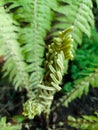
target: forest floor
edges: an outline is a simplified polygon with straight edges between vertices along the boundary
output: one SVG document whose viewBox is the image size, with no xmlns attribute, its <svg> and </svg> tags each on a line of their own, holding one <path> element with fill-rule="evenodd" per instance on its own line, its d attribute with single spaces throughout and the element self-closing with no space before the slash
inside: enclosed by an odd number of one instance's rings
<svg viewBox="0 0 98 130">
<path fill-rule="evenodd" d="M 46 126 L 47 127 L 51 129 L 48 130 L 77 130 L 73 128 L 72 128 L 66 124 L 66 120 L 69 115 L 71 115 L 75 117 L 81 117 L 81 115 L 93 115 L 95 111 L 98 112 L 98 88 L 91 88 L 88 95 L 83 95 L 81 99 L 77 99 L 70 103 L 68 108 L 66 108 L 60 104 L 59 107 L 55 107 L 55 108 L 51 113 L 49 118 L 48 125 L 47 122 L 45 120 L 44 116 L 42 115 L 39 117 L 37 117 L 33 120 L 25 120 L 23 124 L 23 130 L 47 130 Z M 23 96 L 21 96 L 25 94 L 23 93 L 16 92 L 10 87 L 9 87 L 6 89 L 5 87 L 1 87 L 0 90 L 0 117 L 5 116 L 7 116 L 9 121 L 13 122 L 11 123 L 16 123 L 18 122 L 14 122 L 12 117 L 15 115 L 20 115 L 22 112 L 22 104 L 24 101 L 25 100 Z M 55 95 L 54 102 L 56 101 L 57 102 L 59 98 L 60 97 L 64 94 L 61 93 L 59 93 Z M 26 127 L 25 123 L 29 125 L 29 129 L 27 128 Z M 55 104 L 53 102 L 52 107 L 53 108 Z"/>
<path fill-rule="evenodd" d="M 76 117 L 81 117 L 83 115 L 94 115 L 95 110 L 97 113 L 98 111 L 98 88 L 94 89 L 95 88 L 91 88 L 88 95 L 82 95 L 81 99 L 79 99 L 79 98 L 70 103 L 68 108 L 66 108 L 63 106 L 62 105 L 57 108 L 53 111 L 51 117 L 52 115 L 51 123 L 49 124 L 53 126 L 54 124 L 55 129 L 53 130 L 77 130 L 73 128 L 72 128 L 67 125 L 66 124 L 67 117 L 70 115 Z M 59 122 L 62 122 L 62 126 L 58 125 L 61 123 Z"/>
</svg>

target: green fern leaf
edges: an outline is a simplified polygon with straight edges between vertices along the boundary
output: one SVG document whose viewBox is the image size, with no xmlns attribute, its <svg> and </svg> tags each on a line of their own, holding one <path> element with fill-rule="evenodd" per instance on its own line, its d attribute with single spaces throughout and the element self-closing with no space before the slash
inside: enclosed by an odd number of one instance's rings
<svg viewBox="0 0 98 130">
<path fill-rule="evenodd" d="M 68 120 L 67 121 L 68 125 L 69 125 L 77 129 L 84 130 L 97 130 L 98 128 L 98 116 L 96 115 L 88 116 L 84 115 L 80 118 L 77 118 L 77 119 L 71 116 L 68 116 Z M 97 112 L 97 114 L 98 114 L 98 113 Z"/>
<path fill-rule="evenodd" d="M 74 88 L 75 86 L 75 88 L 61 99 L 60 98 L 60 103 L 61 101 L 63 105 L 64 103 L 64 106 L 68 107 L 68 106 L 70 102 L 77 98 L 81 98 L 81 97 L 84 93 L 87 94 L 88 94 L 89 90 L 89 86 L 91 85 L 93 87 L 98 87 L 98 69 L 94 69 L 96 70 L 90 74 L 86 77 L 75 81 Z"/>
<path fill-rule="evenodd" d="M 43 59 L 45 48 L 45 44 L 44 39 L 46 35 L 47 31 L 49 31 L 51 27 L 51 22 L 53 18 L 53 12 L 51 9 L 53 5 L 52 4 L 50 1 L 50 0 L 29 0 L 30 1 L 26 0 L 5 0 L 7 6 L 10 2 L 11 3 L 9 7 L 8 5 L 8 9 L 11 11 L 12 9 L 12 13 L 15 20 L 19 23 L 22 28 L 20 28 L 19 35 L 18 39 L 19 39 L 20 44 L 22 47 L 22 51 L 26 61 L 28 63 L 27 70 L 30 74 L 30 78 L 31 86 L 36 87 L 41 81 L 43 76 L 44 70 L 42 67 Z"/>
<path fill-rule="evenodd" d="M 3 71 L 5 71 L 4 76 L 9 75 L 9 77 L 10 81 L 14 83 L 16 90 L 19 86 L 19 89 L 21 89 L 21 87 L 26 88 L 28 88 L 29 83 L 28 76 L 28 75 L 25 68 L 26 68 L 26 64 L 24 62 L 24 58 L 23 58 L 19 44 L 17 40 L 17 33 L 14 32 L 19 30 L 18 29 L 15 25 L 16 24 L 13 20 L 11 16 L 6 12 L 3 6 L 3 1 L 0 1 L 0 19 L 3 19 L 1 20 L 0 21 L 0 55 L 3 56 L 4 56 L 5 62 L 3 67 Z"/>
<path fill-rule="evenodd" d="M 79 1 L 75 0 L 70 2 L 70 1 L 63 0 L 59 1 L 65 3 L 65 6 L 64 4 L 62 5 L 58 4 L 60 5 L 55 9 L 59 14 L 58 13 L 59 17 L 57 15 L 56 19 L 58 23 L 52 28 L 57 29 L 62 29 L 67 28 L 67 27 L 72 25 L 73 27 L 74 25 L 74 29 L 72 33 L 73 38 L 75 43 L 75 47 L 77 47 L 77 45 L 82 43 L 82 36 L 84 32 L 89 38 L 91 35 L 91 27 L 94 27 L 94 17 L 92 11 L 93 3 L 92 5 L 92 0 L 77 0 Z M 79 31 L 79 35 L 78 33 Z"/>
</svg>

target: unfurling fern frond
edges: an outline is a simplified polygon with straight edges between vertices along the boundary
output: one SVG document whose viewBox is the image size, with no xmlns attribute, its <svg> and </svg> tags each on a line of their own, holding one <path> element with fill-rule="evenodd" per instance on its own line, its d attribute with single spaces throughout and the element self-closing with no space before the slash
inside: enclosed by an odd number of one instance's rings
<svg viewBox="0 0 98 130">
<path fill-rule="evenodd" d="M 95 111 L 95 115 L 90 116 L 84 115 L 80 118 L 77 118 L 77 119 L 71 116 L 68 116 L 68 120 L 67 121 L 68 125 L 69 125 L 79 130 L 79 129 L 82 130 L 97 130 L 98 128 L 98 113 L 96 112 Z"/>
<path fill-rule="evenodd" d="M 71 53 L 73 45 L 72 44 L 73 39 L 71 37 L 70 33 L 73 29 L 73 27 L 71 27 L 66 30 L 60 33 L 59 34 L 58 38 L 54 38 L 53 43 L 52 42 L 49 46 L 48 44 L 48 53 L 47 51 L 46 56 L 45 67 L 46 73 L 44 78 L 45 84 L 50 86 L 53 84 L 49 81 L 53 81 L 53 82 L 55 85 L 56 87 L 56 84 L 60 84 L 62 80 L 62 78 L 61 78 L 64 72 L 64 58 L 65 60 L 70 59 L 74 58 L 73 57 L 72 52 Z"/>
<path fill-rule="evenodd" d="M 67 28 L 67 27 L 72 25 L 73 27 L 74 25 L 74 29 L 72 33 L 72 34 L 74 41 L 75 42 L 74 47 L 76 46 L 77 48 L 77 45 L 82 43 L 82 36 L 84 32 L 89 38 L 91 34 L 90 32 L 92 26 L 93 28 L 94 26 L 94 17 L 92 11 L 92 6 L 93 8 L 92 1 L 93 0 L 75 0 L 71 1 L 61 0 L 60 2 L 66 3 L 62 5 L 60 3 L 58 8 L 57 6 L 57 9 L 55 9 L 59 14 L 56 15 L 60 15 L 56 17 L 57 22 L 58 23 L 54 25 L 53 29 L 62 29 Z"/>
<path fill-rule="evenodd" d="M 28 64 L 28 65 L 27 69 L 30 75 L 30 86 L 33 87 L 37 87 L 37 86 L 40 82 L 43 76 L 44 71 L 42 67 L 42 64 L 44 59 L 43 57 L 45 48 L 45 44 L 44 39 L 46 35 L 47 31 L 49 31 L 51 26 L 51 21 L 53 17 L 53 12 L 51 9 L 52 4 L 51 4 L 50 0 L 28 0 L 30 1 L 26 0 L 5 0 L 6 2 L 7 9 L 12 12 L 14 19 L 20 24 L 20 28 L 18 37 L 20 44 L 22 47 L 22 51 L 25 58 L 25 60 Z"/>
<path fill-rule="evenodd" d="M 29 117 L 30 118 L 34 118 L 35 115 L 40 115 L 42 112 L 46 114 L 47 115 L 49 115 L 51 103 L 52 103 L 53 97 L 56 92 L 61 90 L 60 85 L 62 81 L 62 77 L 64 72 L 64 60 L 69 59 L 71 59 L 73 56 L 71 52 L 72 48 L 72 41 L 73 41 L 70 35 L 71 30 L 72 32 L 73 27 L 71 27 L 66 30 L 58 34 L 60 35 L 52 41 L 55 41 L 49 45 L 48 46 L 48 52 L 46 53 L 45 70 L 45 76 L 44 76 L 42 84 L 39 84 L 37 93 L 30 98 L 24 105 L 24 111 L 23 113 L 24 115 Z"/>
<path fill-rule="evenodd" d="M 95 69 L 93 73 L 92 73 L 88 76 L 79 80 L 76 80 L 74 86 L 75 88 L 61 99 L 59 100 L 63 103 L 61 104 L 65 104 L 63 105 L 67 107 L 70 102 L 78 97 L 80 98 L 84 93 L 87 94 L 88 94 L 89 90 L 89 86 L 91 85 L 93 87 L 98 87 L 98 69 Z"/>
<path fill-rule="evenodd" d="M 3 0 L 1 0 L 0 3 L 0 20 L 1 18 L 0 23 L 0 56 L 4 56 L 5 62 L 3 67 L 3 71 L 5 71 L 4 76 L 9 75 L 9 80 L 14 83 L 16 90 L 19 86 L 19 89 L 21 89 L 21 87 L 26 88 L 28 88 L 29 84 L 28 75 L 26 71 L 26 64 L 24 62 L 24 58 L 23 58 L 19 44 L 17 40 L 17 34 L 16 32 L 18 31 L 18 27 L 16 27 L 15 23 L 12 18 L 5 10 L 3 4 L 4 6 Z"/>
</svg>

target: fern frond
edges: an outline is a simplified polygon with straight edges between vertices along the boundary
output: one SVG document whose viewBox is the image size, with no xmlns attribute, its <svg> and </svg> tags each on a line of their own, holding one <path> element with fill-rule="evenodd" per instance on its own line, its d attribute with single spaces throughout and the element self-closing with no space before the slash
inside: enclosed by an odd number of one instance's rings
<svg viewBox="0 0 98 130">
<path fill-rule="evenodd" d="M 84 130 L 97 130 L 98 128 L 98 113 L 94 113 L 97 115 L 92 115 L 90 116 L 84 115 L 80 118 L 77 118 L 77 119 L 71 116 L 68 116 L 68 120 L 67 121 L 68 125 L 69 125 L 77 129 Z"/>
<path fill-rule="evenodd" d="M 72 48 L 72 40 L 70 35 L 68 34 L 72 31 L 73 27 L 71 27 L 66 30 L 60 33 L 58 37 L 53 40 L 54 42 L 49 45 L 48 46 L 48 52 L 46 53 L 45 70 L 46 70 L 45 73 L 44 79 L 42 84 L 39 84 L 38 90 L 35 96 L 33 95 L 24 105 L 24 111 L 23 113 L 24 115 L 29 117 L 30 118 L 34 118 L 35 115 L 39 115 L 43 112 L 44 113 L 48 116 L 50 112 L 50 108 L 53 98 L 53 97 L 56 92 L 61 90 L 60 86 L 59 86 L 61 83 L 64 70 L 64 60 L 69 59 L 71 59 L 73 56 L 71 52 Z"/>
<path fill-rule="evenodd" d="M 75 81 L 74 87 L 75 87 L 73 90 L 63 97 L 61 97 L 63 98 L 59 100 L 63 103 L 61 104 L 65 104 L 63 105 L 67 107 L 70 102 L 77 98 L 80 98 L 84 93 L 87 94 L 88 94 L 89 90 L 89 86 L 91 85 L 93 87 L 98 87 L 98 69 L 94 69 L 96 70 L 88 76 L 79 80 Z"/>
<path fill-rule="evenodd" d="M 17 33 L 15 32 L 18 32 L 18 27 L 16 27 L 15 23 L 12 18 L 5 10 L 3 5 L 4 5 L 3 1 L 0 1 L 0 20 L 1 18 L 0 23 L 0 56 L 4 56 L 5 60 L 4 67 L 3 65 L 4 76 L 9 75 L 9 80 L 14 83 L 16 90 L 19 86 L 19 89 L 21 89 L 21 87 L 26 88 L 28 88 L 29 82 L 28 77 L 28 73 L 26 71 L 26 64 L 24 62 L 24 58 L 23 58 L 19 44 L 17 40 Z"/>
<path fill-rule="evenodd" d="M 53 29 L 63 29 L 68 27 L 69 26 L 74 26 L 74 29 L 72 33 L 72 34 L 75 44 L 73 45 L 77 47 L 77 45 L 82 43 L 82 36 L 84 32 L 89 38 L 91 35 L 91 27 L 94 27 L 94 17 L 92 11 L 93 3 L 92 5 L 92 0 L 75 0 L 71 1 L 61 0 L 60 2 L 66 3 L 62 5 L 60 3 L 58 8 L 57 6 L 57 9 L 55 9 L 59 14 L 57 15 L 60 15 L 56 17 L 57 22 L 58 23 L 54 25 Z"/>
<path fill-rule="evenodd" d="M 44 70 L 42 67 L 42 64 L 44 59 L 43 57 L 45 49 L 45 44 L 44 39 L 46 35 L 47 31 L 49 31 L 51 27 L 51 22 L 53 17 L 53 13 L 51 9 L 52 4 L 51 4 L 50 0 L 29 0 L 8 0 L 7 1 L 5 0 L 7 6 L 10 2 L 11 3 L 8 7 L 9 11 L 13 10 L 15 11 L 12 11 L 14 19 L 19 23 L 22 28 L 20 28 L 19 37 L 18 36 L 19 41 L 22 46 L 22 51 L 26 61 L 28 64 L 28 65 L 27 69 L 30 74 L 30 78 L 31 86 L 36 87 L 41 81 L 43 76 Z"/>
</svg>

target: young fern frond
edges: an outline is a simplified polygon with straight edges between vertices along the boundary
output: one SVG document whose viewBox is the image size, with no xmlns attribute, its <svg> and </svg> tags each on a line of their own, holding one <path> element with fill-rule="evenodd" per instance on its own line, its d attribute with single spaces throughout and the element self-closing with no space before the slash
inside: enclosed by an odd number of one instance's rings
<svg viewBox="0 0 98 130">
<path fill-rule="evenodd" d="M 35 115 L 39 115 L 43 112 L 44 113 L 48 116 L 50 112 L 50 108 L 53 98 L 54 94 L 61 89 L 59 85 L 61 84 L 62 78 L 64 71 L 64 60 L 69 59 L 71 59 L 73 56 L 71 52 L 72 48 L 72 41 L 73 41 L 70 35 L 69 35 L 73 28 L 74 27 L 71 27 L 66 30 L 60 33 L 58 37 L 53 40 L 54 42 L 49 45 L 48 46 L 48 52 L 46 53 L 45 68 L 45 75 L 43 79 L 43 83 L 38 85 L 40 86 L 39 87 L 37 93 L 30 98 L 24 105 L 24 111 L 23 113 L 24 115 L 29 117 L 30 118 L 34 118 Z"/>
<path fill-rule="evenodd" d="M 24 58 L 23 58 L 19 44 L 17 40 L 17 36 L 18 28 L 16 24 L 15 26 L 15 23 L 12 18 L 11 15 L 8 14 L 4 8 L 4 6 L 2 5 L 4 5 L 3 1 L 4 0 L 0 1 L 0 20 L 1 18 L 0 23 L 0 56 L 4 56 L 5 62 L 3 67 L 4 75 L 4 76 L 9 75 L 9 80 L 15 85 L 15 89 L 19 88 L 20 90 L 23 86 L 23 88 L 27 88 L 29 86 L 28 73 L 26 71 L 26 65 L 24 61 Z"/>
<path fill-rule="evenodd" d="M 70 92 L 66 95 L 61 98 L 63 99 L 60 99 L 60 100 L 64 106 L 68 107 L 69 103 L 74 100 L 74 99 L 79 98 L 85 93 L 86 94 L 88 94 L 89 90 L 89 86 L 91 85 L 91 87 L 98 87 L 98 69 L 95 69 L 93 73 L 92 73 L 88 76 L 79 80 L 76 80 L 74 86 L 75 88 Z"/>
<path fill-rule="evenodd" d="M 92 11 L 93 3 L 92 5 L 92 0 L 75 0 L 71 1 L 61 0 L 60 2 L 66 3 L 62 5 L 59 4 L 59 5 L 56 10 L 59 14 L 56 15 L 60 15 L 56 17 L 57 24 L 54 25 L 53 29 L 63 29 L 68 27 L 69 26 L 74 26 L 74 30 L 73 30 L 72 34 L 74 41 L 75 42 L 74 47 L 76 47 L 80 44 L 82 43 L 82 36 L 84 32 L 89 38 L 91 35 L 91 27 L 94 27 L 94 17 Z"/>
<path fill-rule="evenodd" d="M 44 77 L 44 80 L 45 84 L 50 86 L 52 85 L 51 81 L 53 81 L 56 87 L 56 83 L 59 84 L 61 83 L 62 78 L 61 78 L 64 73 L 64 57 L 65 59 L 65 60 L 70 59 L 74 58 L 73 57 L 72 52 L 71 53 L 73 46 L 72 44 L 73 40 L 74 39 L 72 39 L 70 34 L 73 29 L 73 27 L 71 27 L 67 29 L 66 30 L 61 32 L 62 33 L 59 33 L 58 37 L 53 39 L 53 44 L 52 42 L 49 46 L 48 44 L 48 52 L 46 54 L 45 67 L 46 73 Z M 54 77 L 57 79 L 52 78 Z"/>
<path fill-rule="evenodd" d="M 13 16 L 16 21 L 20 24 L 20 28 L 18 37 L 22 50 L 22 52 L 25 58 L 25 60 L 28 64 L 27 68 L 28 72 L 30 75 L 30 85 L 31 87 L 35 87 L 40 83 L 43 76 L 44 70 L 42 66 L 43 61 L 44 59 L 43 57 L 45 49 L 45 44 L 44 39 L 46 35 L 47 31 L 49 31 L 51 26 L 51 22 L 53 17 L 53 13 L 51 9 L 52 4 L 51 4 L 50 0 L 28 0 L 30 1 L 26 0 L 4 0 L 7 2 L 4 4 L 8 5 L 8 10 L 12 11 Z"/>
<path fill-rule="evenodd" d="M 84 115 L 80 118 L 75 118 L 71 116 L 68 116 L 67 122 L 68 124 L 69 125 L 79 130 L 79 129 L 82 130 L 97 130 L 98 128 L 98 113 L 96 112 L 95 111 L 95 115 L 91 115 L 91 116 Z"/>
</svg>

